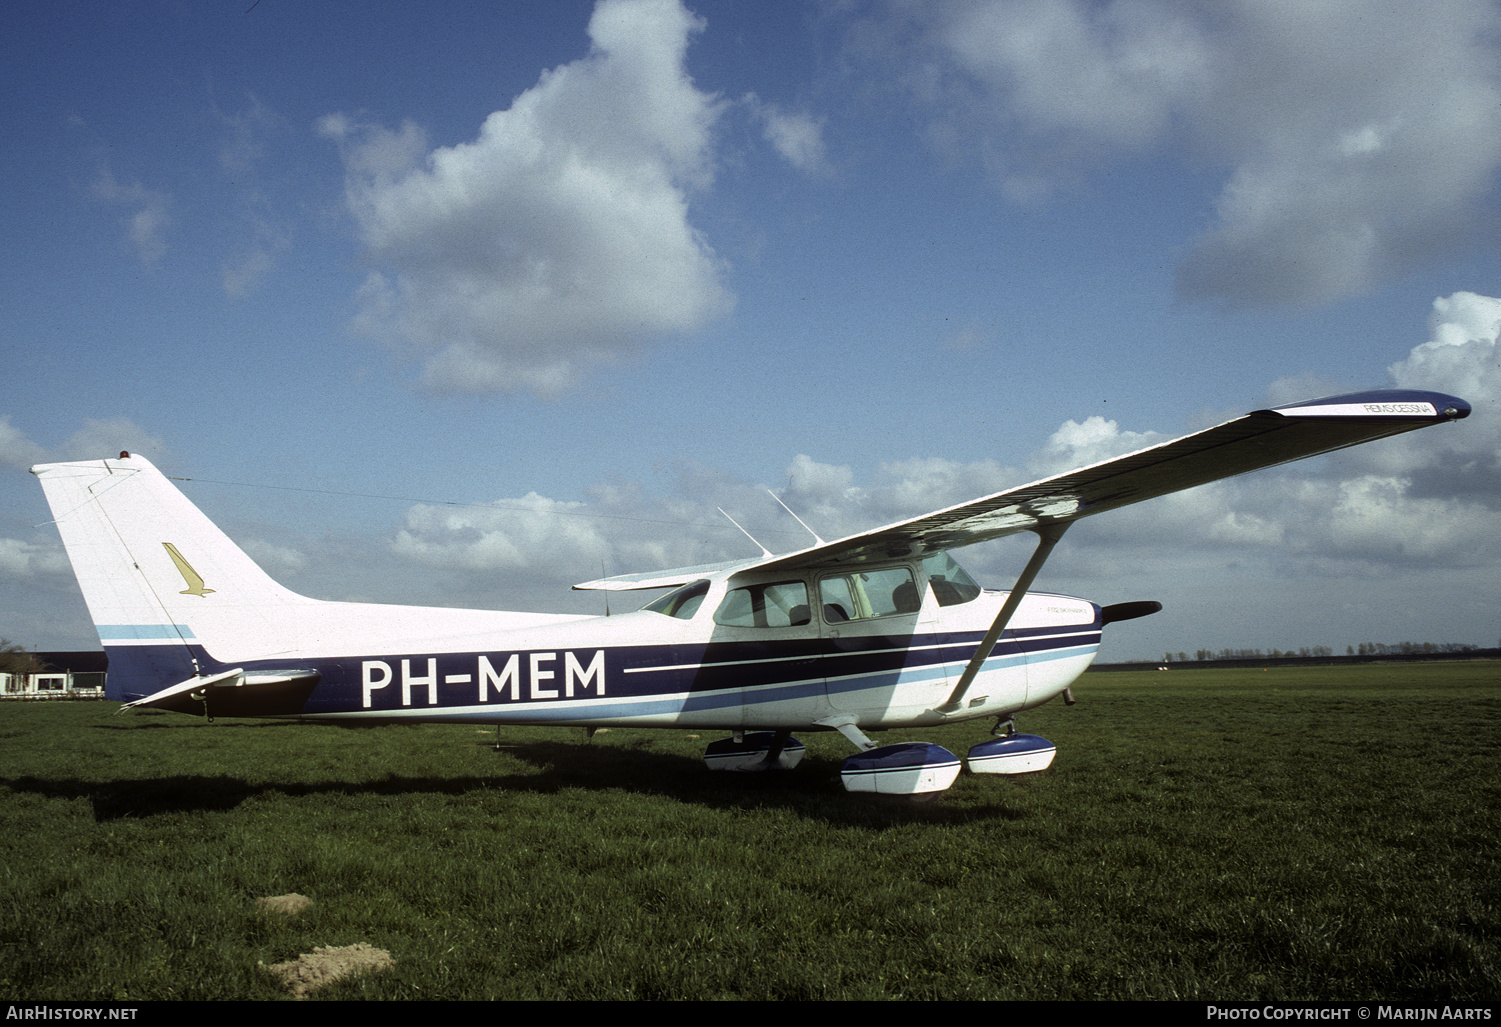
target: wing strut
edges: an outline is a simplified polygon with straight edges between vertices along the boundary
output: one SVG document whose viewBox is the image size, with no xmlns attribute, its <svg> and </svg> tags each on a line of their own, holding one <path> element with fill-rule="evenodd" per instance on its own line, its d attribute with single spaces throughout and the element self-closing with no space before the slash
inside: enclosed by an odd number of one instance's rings
<svg viewBox="0 0 1501 1027">
<path fill-rule="evenodd" d="M 1073 522 L 1072 520 L 1045 522 L 1032 529 L 1039 537 L 1038 546 L 1018 577 L 991 627 L 982 640 L 947 701 L 935 708 L 937 712 L 947 715 L 959 712 L 963 707 L 963 700 L 974 679 L 991 652 L 1053 548 Z"/>
</svg>

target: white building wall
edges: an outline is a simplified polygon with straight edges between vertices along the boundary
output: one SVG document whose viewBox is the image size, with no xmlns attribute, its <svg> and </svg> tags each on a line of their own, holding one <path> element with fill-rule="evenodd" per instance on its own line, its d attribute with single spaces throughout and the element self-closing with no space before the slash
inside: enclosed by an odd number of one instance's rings
<svg viewBox="0 0 1501 1027">
<path fill-rule="evenodd" d="M 70 672 L 50 672 L 31 674 L 15 674 L 0 672 L 0 696 L 21 697 L 40 697 L 87 696 L 102 695 L 104 674 L 99 673 L 81 673 L 76 676 Z"/>
</svg>

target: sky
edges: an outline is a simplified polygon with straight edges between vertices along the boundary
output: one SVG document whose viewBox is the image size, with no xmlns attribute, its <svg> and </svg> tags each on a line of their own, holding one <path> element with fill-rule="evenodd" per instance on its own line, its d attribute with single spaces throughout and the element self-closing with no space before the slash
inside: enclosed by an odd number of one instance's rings
<svg viewBox="0 0 1501 1027">
<path fill-rule="evenodd" d="M 1164 612 L 1108 631 L 1102 662 L 1200 650 L 1501 640 L 1501 6 L 1492 1 L 786 0 L 415 3 L 258 1 L 60 2 L 0 10 L 4 159 L 0 164 L 0 346 L 12 385 L 0 402 L 0 636 L 43 650 L 99 646 L 30 465 L 142 452 L 285 586 L 316 598 L 581 613 L 603 612 L 604 597 L 568 586 L 605 575 L 756 555 L 719 508 L 778 553 L 811 541 L 766 490 L 831 539 L 1165 440 L 1266 406 L 1369 388 L 1431 388 L 1471 402 L 1469 420 L 1204 487 L 1078 523 L 1033 586 L 1107 603 L 1157 598 Z M 1030 534 L 955 554 L 987 586 L 1007 587 L 1030 551 Z"/>
</svg>

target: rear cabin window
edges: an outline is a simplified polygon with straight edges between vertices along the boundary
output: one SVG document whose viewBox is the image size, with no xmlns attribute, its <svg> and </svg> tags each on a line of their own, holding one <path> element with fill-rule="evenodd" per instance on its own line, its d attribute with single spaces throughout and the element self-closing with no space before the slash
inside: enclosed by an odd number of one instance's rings
<svg viewBox="0 0 1501 1027">
<path fill-rule="evenodd" d="M 684 586 L 646 605 L 642 609 L 680 619 L 691 619 L 701 605 L 709 589 L 710 583 L 706 578 Z"/>
<path fill-rule="evenodd" d="M 805 625 L 811 622 L 806 585 L 800 580 L 747 586 L 729 591 L 713 616 L 715 623 L 727 626 L 766 628 L 787 627 Z"/>
<path fill-rule="evenodd" d="M 820 579 L 819 584 L 825 622 L 832 623 L 918 612 L 921 602 L 910 568 L 900 567 L 880 570 L 834 575 Z"/>
</svg>

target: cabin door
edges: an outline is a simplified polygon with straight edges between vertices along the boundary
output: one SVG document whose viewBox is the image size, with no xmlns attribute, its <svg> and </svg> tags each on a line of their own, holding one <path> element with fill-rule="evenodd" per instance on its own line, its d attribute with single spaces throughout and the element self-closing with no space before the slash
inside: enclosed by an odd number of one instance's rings
<svg viewBox="0 0 1501 1027">
<path fill-rule="evenodd" d="M 905 566 L 843 571 L 824 574 L 816 581 L 826 697 L 835 710 L 866 713 L 874 720 L 917 706 L 929 708 L 946 697 L 948 677 L 935 646 L 938 607 L 930 591 L 919 592 L 913 567 Z"/>
</svg>

